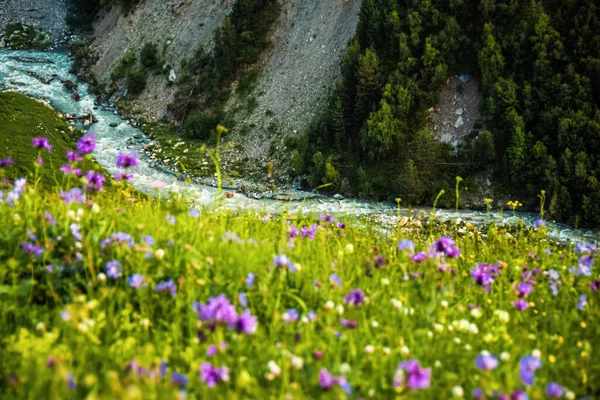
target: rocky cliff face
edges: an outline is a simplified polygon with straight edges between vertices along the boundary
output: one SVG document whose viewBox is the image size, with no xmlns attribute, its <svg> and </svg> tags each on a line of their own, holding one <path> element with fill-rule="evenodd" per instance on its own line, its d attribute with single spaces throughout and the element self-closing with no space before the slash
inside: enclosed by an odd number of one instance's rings
<svg viewBox="0 0 600 400">
<path fill-rule="evenodd" d="M 54 41 L 58 44 L 66 41 L 67 37 L 68 28 L 66 24 L 67 6 L 67 0 L 0 0 L 0 31 L 2 31 L 7 24 L 19 22 L 23 24 L 35 27 L 51 33 Z"/>
<path fill-rule="evenodd" d="M 232 0 L 145 0 L 126 16 L 119 7 L 114 7 L 109 11 L 100 15 L 94 26 L 96 38 L 92 45 L 92 50 L 98 59 L 91 71 L 101 83 L 109 83 L 111 74 L 128 50 L 139 50 L 147 42 L 157 43 L 160 50 L 164 50 L 165 62 L 172 66 L 177 77 L 181 60 L 191 57 L 199 45 L 209 45 L 214 29 L 220 25 L 231 9 Z M 172 100 L 175 89 L 168 86 L 167 76 L 150 76 L 146 89 L 134 102 L 136 112 L 147 119 L 156 119 L 165 115 L 167 106 Z"/>
</svg>

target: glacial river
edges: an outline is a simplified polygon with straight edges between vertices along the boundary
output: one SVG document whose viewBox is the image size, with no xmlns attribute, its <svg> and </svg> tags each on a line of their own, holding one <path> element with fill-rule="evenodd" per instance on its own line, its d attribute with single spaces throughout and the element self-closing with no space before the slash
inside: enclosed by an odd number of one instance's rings
<svg viewBox="0 0 600 400">
<path fill-rule="evenodd" d="M 87 94 L 87 84 L 78 84 L 79 101 L 73 100 L 70 93 L 60 80 L 76 81 L 76 77 L 70 73 L 71 60 L 66 52 L 31 52 L 0 49 L 0 89 L 17 91 L 31 97 L 47 101 L 53 108 L 62 113 L 80 116 L 93 114 L 98 120 L 88 128 L 95 133 L 98 145 L 93 157 L 110 173 L 116 173 L 115 161 L 119 152 L 127 152 L 131 149 L 138 150 L 130 139 L 142 132 L 138 128 L 125 124 L 125 120 L 111 108 L 95 104 L 94 96 Z M 288 210 L 292 212 L 302 211 L 318 214 L 339 214 L 370 215 L 381 221 L 393 222 L 397 217 L 397 209 L 394 203 L 356 200 L 351 199 L 339 200 L 327 197 L 308 197 L 302 201 L 290 201 L 286 202 L 270 199 L 255 199 L 236 193 L 233 197 L 221 200 L 222 207 L 233 209 L 253 210 L 263 213 L 278 213 Z M 134 171 L 132 184 L 136 189 L 153 194 L 155 190 L 150 186 L 154 182 L 161 182 L 165 184 L 163 191 L 184 192 L 198 204 L 209 206 L 213 205 L 217 188 L 199 184 L 184 184 L 173 175 L 152 167 L 147 159 L 141 158 L 139 167 Z M 477 224 L 483 224 L 493 221 L 499 223 L 513 223 L 523 219 L 528 226 L 536 219 L 536 215 L 527 213 L 497 212 L 492 211 L 489 215 L 483 211 L 438 209 L 434 213 L 439 220 L 460 219 Z M 596 242 L 598 237 L 596 232 L 573 229 L 566 225 L 549 223 L 549 237 L 563 241 L 583 240 Z M 412 208 L 411 216 L 430 216 L 433 209 L 425 207 Z M 309 194 L 301 191 L 291 190 L 287 192 L 295 198 L 303 198 Z M 43 82 L 53 76 L 60 77 L 47 84 Z M 404 209 L 402 214 L 406 215 L 408 210 Z"/>
</svg>

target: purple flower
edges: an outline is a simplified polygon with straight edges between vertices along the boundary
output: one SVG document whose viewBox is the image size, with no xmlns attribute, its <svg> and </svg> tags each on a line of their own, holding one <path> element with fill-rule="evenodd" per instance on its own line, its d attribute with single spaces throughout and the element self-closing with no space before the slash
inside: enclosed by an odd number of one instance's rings
<svg viewBox="0 0 600 400">
<path fill-rule="evenodd" d="M 114 244 L 121 244 L 125 243 L 130 248 L 134 247 L 134 242 L 133 238 L 129 235 L 123 232 L 118 232 L 110 235 L 109 238 L 100 242 L 100 248 L 104 248 L 109 245 Z"/>
<path fill-rule="evenodd" d="M 206 305 L 200 304 L 195 305 L 195 308 L 199 316 L 200 320 L 216 323 L 229 324 L 233 321 L 237 321 L 238 319 L 237 313 L 234 306 L 229 301 L 225 295 L 223 293 L 217 297 L 210 297 Z"/>
<path fill-rule="evenodd" d="M 351 304 L 352 305 L 359 306 L 363 304 L 364 303 L 364 299 L 365 297 L 363 291 L 360 289 L 353 289 L 344 299 L 345 303 Z"/>
<path fill-rule="evenodd" d="M 478 368 L 484 370 L 492 370 L 497 367 L 499 363 L 497 358 L 488 352 L 481 352 L 481 354 L 476 357 L 475 363 Z"/>
<path fill-rule="evenodd" d="M 288 236 L 293 239 L 294 238 L 298 236 L 298 230 L 296 226 L 295 225 L 291 225 L 288 230 Z"/>
<path fill-rule="evenodd" d="M 77 168 L 75 168 L 69 164 L 66 164 L 62 166 L 58 169 L 66 175 L 73 174 L 77 176 L 77 177 L 81 177 L 81 169 Z"/>
<path fill-rule="evenodd" d="M 188 215 L 193 218 L 198 219 L 199 219 L 200 215 L 200 212 L 195 208 L 193 208 L 189 210 Z"/>
<path fill-rule="evenodd" d="M 575 247 L 575 250 L 577 254 L 589 254 L 592 252 L 596 250 L 596 246 L 592 244 L 584 243 L 577 243 Z"/>
<path fill-rule="evenodd" d="M 528 400 L 528 396 L 526 392 L 524 391 L 518 390 L 514 392 L 513 392 L 510 397 L 510 400 Z"/>
<path fill-rule="evenodd" d="M 398 370 L 403 370 L 408 376 L 406 383 L 411 390 L 424 389 L 428 388 L 430 386 L 431 368 L 425 369 L 421 368 L 417 360 L 413 359 L 405 362 L 400 363 L 398 366 Z M 396 382 L 395 380 L 394 384 L 397 388 L 404 385 L 404 379 L 400 380 L 402 381 Z M 403 374 L 397 374 L 402 377 Z"/>
<path fill-rule="evenodd" d="M 545 227 L 546 225 L 545 221 L 542 219 L 538 219 L 533 222 L 533 227 L 537 230 L 539 230 L 541 227 Z"/>
<path fill-rule="evenodd" d="M 346 224 L 342 222 L 337 224 L 337 228 L 341 229 L 345 229 L 346 228 Z"/>
<path fill-rule="evenodd" d="M 594 282 L 590 283 L 590 286 L 593 291 L 598 291 L 596 290 L 600 289 L 600 280 L 595 280 Z"/>
<path fill-rule="evenodd" d="M 565 392 L 565 388 L 554 382 L 552 382 L 546 386 L 546 394 L 551 398 L 559 398 L 563 396 Z"/>
<path fill-rule="evenodd" d="M 355 329 L 357 326 L 358 325 L 356 321 L 349 320 L 342 318 L 340 320 L 340 324 L 345 327 L 352 329 Z"/>
<path fill-rule="evenodd" d="M 520 299 L 514 302 L 513 301 L 513 306 L 519 310 L 519 311 L 523 311 L 529 307 L 529 303 L 527 301 Z"/>
<path fill-rule="evenodd" d="M 141 288 L 144 282 L 145 278 L 143 275 L 137 273 L 130 276 L 127 280 L 128 284 L 130 287 L 138 289 Z"/>
<path fill-rule="evenodd" d="M 471 270 L 471 277 L 476 283 L 484 288 L 486 292 L 490 292 L 490 284 L 494 282 L 495 277 L 498 275 L 499 271 L 497 266 L 480 263 L 475 268 Z"/>
<path fill-rule="evenodd" d="M 119 152 L 118 157 L 116 162 L 116 166 L 120 168 L 124 168 L 125 169 L 133 167 L 138 167 L 139 165 L 139 155 L 135 151 L 131 151 L 129 154 L 125 154 L 121 152 Z"/>
<path fill-rule="evenodd" d="M 80 241 L 82 240 L 82 236 L 80 230 L 80 225 L 74 223 L 70 225 L 70 230 L 73 236 L 76 240 Z"/>
<path fill-rule="evenodd" d="M 0 168 L 3 168 L 14 164 L 14 161 L 9 157 L 8 157 L 4 159 L 0 159 Z"/>
<path fill-rule="evenodd" d="M 74 162 L 83 161 L 83 158 L 79 156 L 80 155 L 75 152 L 74 152 L 69 149 L 67 149 L 66 152 L 67 158 L 70 162 Z"/>
<path fill-rule="evenodd" d="M 318 317 L 316 313 L 313 311 L 309 311 L 306 316 L 309 321 L 314 322 L 316 321 Z"/>
<path fill-rule="evenodd" d="M 578 301 L 577 309 L 580 310 L 581 310 L 587 306 L 587 296 L 582 294 L 582 295 L 579 296 Z"/>
<path fill-rule="evenodd" d="M 429 256 L 427 253 L 423 252 L 418 252 L 411 256 L 411 260 L 416 263 L 422 263 L 426 261 Z"/>
<path fill-rule="evenodd" d="M 256 330 L 257 324 L 257 317 L 251 315 L 251 311 L 247 309 L 242 312 L 242 314 L 229 322 L 229 329 L 234 330 L 238 333 L 254 334 Z"/>
<path fill-rule="evenodd" d="M 351 393 L 352 390 L 345 377 L 342 376 L 338 377 L 333 376 L 326 368 L 321 368 L 319 375 L 319 382 L 322 389 L 326 390 L 331 388 L 337 385 L 338 386 L 347 393 Z"/>
<path fill-rule="evenodd" d="M 73 188 L 68 192 L 60 190 L 60 198 L 64 201 L 66 205 L 69 205 L 73 203 L 80 204 L 82 204 L 86 199 L 86 197 L 81 188 Z"/>
<path fill-rule="evenodd" d="M 187 385 L 189 380 L 188 377 L 178 372 L 173 372 L 171 375 L 171 383 L 176 386 L 180 389 L 184 389 Z"/>
<path fill-rule="evenodd" d="M 451 258 L 458 258 L 460 255 L 460 249 L 454 246 L 454 241 L 450 237 L 444 236 L 432 244 L 430 249 L 431 253 L 440 255 L 444 255 Z"/>
<path fill-rule="evenodd" d="M 248 273 L 248 274 L 245 281 L 246 287 L 250 288 L 250 287 L 254 286 L 255 282 L 255 278 L 256 278 L 254 273 Z"/>
<path fill-rule="evenodd" d="M 93 132 L 90 132 L 90 133 L 80 138 L 80 139 L 77 144 L 77 151 L 82 154 L 89 154 L 93 152 L 95 150 L 96 146 L 95 136 Z"/>
<path fill-rule="evenodd" d="M 67 374 L 67 382 L 68 386 L 71 391 L 75 390 L 75 389 L 77 385 L 73 375 L 72 372 L 68 371 Z"/>
<path fill-rule="evenodd" d="M 200 365 L 200 379 L 205 382 L 207 386 L 211 388 L 216 386 L 219 381 L 229 381 L 229 369 L 226 367 L 214 368 L 209 362 L 205 362 Z"/>
<path fill-rule="evenodd" d="M 117 173 L 114 175 L 114 179 L 117 181 L 123 180 L 124 181 L 132 181 L 133 179 L 133 174 L 121 173 Z"/>
<path fill-rule="evenodd" d="M 176 289 L 176 285 L 175 285 L 173 280 L 171 279 L 165 282 L 161 283 L 160 283 L 155 286 L 155 290 L 160 292 L 161 291 L 169 291 L 172 297 L 176 297 L 177 296 Z"/>
<path fill-rule="evenodd" d="M 342 285 L 342 282 L 340 278 L 337 274 L 333 273 L 331 273 L 329 279 L 330 283 L 335 286 L 338 287 Z"/>
<path fill-rule="evenodd" d="M 241 306 L 243 307 L 247 307 L 248 301 L 247 297 L 245 292 L 239 292 L 238 294 L 238 298 Z"/>
<path fill-rule="evenodd" d="M 106 263 L 106 275 L 111 278 L 116 279 L 120 277 L 121 273 L 121 267 L 120 263 L 116 260 L 113 260 Z"/>
<path fill-rule="evenodd" d="M 33 138 L 32 141 L 33 147 L 37 148 L 38 149 L 45 149 L 49 152 L 51 152 L 52 148 L 52 147 L 49 143 L 48 139 L 44 137 L 40 137 L 36 138 Z"/>
<path fill-rule="evenodd" d="M 528 296 L 533 290 L 533 286 L 529 283 L 525 282 L 519 282 L 521 283 L 515 285 L 514 287 L 517 291 L 519 295 L 520 298 L 524 298 Z"/>
<path fill-rule="evenodd" d="M 168 365 L 167 361 L 163 359 L 160 364 L 159 369 L 160 374 L 161 378 L 164 378 L 166 375 Z"/>
<path fill-rule="evenodd" d="M 273 262 L 275 267 L 282 268 L 288 268 L 290 272 L 294 273 L 296 272 L 296 268 L 292 262 L 287 256 L 282 254 L 283 255 L 278 255 L 274 257 L 274 261 Z"/>
<path fill-rule="evenodd" d="M 21 245 L 22 250 L 25 254 L 30 255 L 38 259 L 42 257 L 44 250 L 43 248 L 37 245 L 27 242 L 22 242 Z"/>
<path fill-rule="evenodd" d="M 400 241 L 397 246 L 398 250 L 402 251 L 413 252 L 415 248 L 415 245 L 413 241 L 408 239 L 404 239 Z"/>
<path fill-rule="evenodd" d="M 166 215 L 166 219 L 169 224 L 174 225 L 175 225 L 176 221 L 176 217 L 172 215 L 168 215 L 167 217 Z"/>
<path fill-rule="evenodd" d="M 525 385 L 531 386 L 534 384 L 535 372 L 538 369 L 542 366 L 541 360 L 533 356 L 528 355 L 520 359 L 520 377 L 522 381 Z"/>
<path fill-rule="evenodd" d="M 216 345 L 210 345 L 208 348 L 206 353 L 208 357 L 212 357 L 213 356 L 218 352 L 218 349 Z"/>
<path fill-rule="evenodd" d="M 87 181 L 85 188 L 86 191 L 102 191 L 104 180 L 105 182 L 105 177 L 100 173 L 90 170 L 84 175 Z"/>
<path fill-rule="evenodd" d="M 483 390 L 479 388 L 475 388 L 473 391 L 473 395 L 474 399 L 479 400 L 483 400 L 485 397 Z"/>
<path fill-rule="evenodd" d="M 44 220 L 51 225 L 56 225 L 56 221 L 53 216 L 52 214 L 51 214 L 47 211 L 45 211 L 44 214 Z"/>
<path fill-rule="evenodd" d="M 294 322 L 298 320 L 299 316 L 299 314 L 296 309 L 292 308 L 290 309 L 289 309 L 282 315 L 282 319 L 287 323 Z"/>
</svg>

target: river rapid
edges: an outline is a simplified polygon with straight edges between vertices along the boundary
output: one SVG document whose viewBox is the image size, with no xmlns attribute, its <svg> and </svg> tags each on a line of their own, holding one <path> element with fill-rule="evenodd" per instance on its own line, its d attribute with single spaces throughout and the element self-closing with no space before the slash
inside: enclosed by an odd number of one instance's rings
<svg viewBox="0 0 600 400">
<path fill-rule="evenodd" d="M 112 174 L 118 172 L 115 163 L 119 152 L 140 151 L 139 146 L 133 138 L 142 133 L 138 128 L 129 124 L 116 112 L 115 108 L 104 104 L 96 104 L 94 96 L 88 94 L 86 84 L 78 83 L 79 102 L 74 100 L 71 93 L 62 82 L 68 80 L 76 82 L 76 77 L 70 72 L 72 61 L 66 52 L 41 52 L 11 51 L 0 48 L 0 91 L 12 90 L 47 102 L 58 112 L 80 116 L 93 114 L 98 121 L 88 127 L 96 134 L 97 148 L 94 154 L 96 161 Z M 340 200 L 328 197 L 313 196 L 309 193 L 291 189 L 287 193 L 288 197 L 304 200 L 286 202 L 270 199 L 253 199 L 239 193 L 230 198 L 223 198 L 219 203 L 222 207 L 238 210 L 251 210 L 262 213 L 300 212 L 319 214 L 348 214 L 367 217 L 383 225 L 394 226 L 399 217 L 396 203 L 378 202 L 348 199 Z M 216 188 L 200 184 L 186 184 L 178 180 L 175 175 L 151 166 L 149 161 L 142 156 L 139 168 L 135 169 L 132 184 L 136 189 L 154 195 L 157 181 L 165 185 L 160 191 L 184 193 L 197 204 L 210 207 L 215 204 Z M 495 223 L 508 224 L 522 220 L 529 226 L 538 216 L 529 213 L 495 212 L 486 213 L 482 211 L 437 209 L 434 213 L 439 220 L 455 220 L 459 218 L 466 222 L 477 224 Z M 597 242 L 597 232 L 573 229 L 565 225 L 548 223 L 550 238 L 562 241 L 580 241 Z M 418 207 L 411 210 L 411 217 L 425 217 L 434 214 L 432 208 Z M 43 83 L 54 76 L 59 77 L 48 83 Z M 409 210 L 405 209 L 400 212 L 406 216 Z"/>
</svg>

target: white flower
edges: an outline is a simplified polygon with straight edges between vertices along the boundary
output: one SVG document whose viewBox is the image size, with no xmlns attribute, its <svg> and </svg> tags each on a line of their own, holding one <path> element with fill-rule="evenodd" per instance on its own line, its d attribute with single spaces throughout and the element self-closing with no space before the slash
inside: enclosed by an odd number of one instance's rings
<svg viewBox="0 0 600 400">
<path fill-rule="evenodd" d="M 444 330 L 444 326 L 443 325 L 438 323 L 434 323 L 433 328 L 434 326 L 434 331 L 437 332 L 442 332 Z"/>
<path fill-rule="evenodd" d="M 162 260 L 164 258 L 165 252 L 163 249 L 159 249 L 155 251 L 155 257 L 160 260 Z"/>
<path fill-rule="evenodd" d="M 67 214 L 67 217 L 70 219 L 75 219 L 75 214 L 74 210 L 69 210 Z"/>
<path fill-rule="evenodd" d="M 510 319 L 509 313 L 503 310 L 495 310 L 494 313 L 495 317 L 496 315 L 500 321 L 504 323 L 508 323 Z"/>
<path fill-rule="evenodd" d="M 102 283 L 106 282 L 107 278 L 107 277 L 104 273 L 100 272 L 97 276 L 97 280 L 101 283 Z"/>
<path fill-rule="evenodd" d="M 369 355 L 373 354 L 375 351 L 375 347 L 372 345 L 368 345 L 364 348 L 364 352 Z"/>
<path fill-rule="evenodd" d="M 297 356 L 293 356 L 291 360 L 291 365 L 296 369 L 302 369 L 303 367 L 303 360 L 302 358 Z"/>
<path fill-rule="evenodd" d="M 565 396 L 566 399 L 571 400 L 575 399 L 575 395 L 574 392 L 570 391 L 566 391 Z"/>
<path fill-rule="evenodd" d="M 17 224 L 21 221 L 21 216 L 17 213 L 16 212 L 13 216 L 13 221 L 16 225 Z"/>
<path fill-rule="evenodd" d="M 146 318 L 144 318 L 140 320 L 140 324 L 147 330 L 150 325 L 150 321 Z"/>
<path fill-rule="evenodd" d="M 461 339 L 458 337 L 456 337 L 453 339 L 456 344 L 460 344 L 461 343 Z"/>
<path fill-rule="evenodd" d="M 274 376 L 278 376 L 281 374 L 281 370 L 279 366 L 274 362 L 276 361 L 270 360 L 267 365 L 269 369 L 271 374 Z"/>
<path fill-rule="evenodd" d="M 434 367 L 439 368 L 441 368 L 443 364 L 442 363 L 440 360 L 436 360 L 434 363 Z"/>
<path fill-rule="evenodd" d="M 379 326 L 379 325 L 378 321 L 374 320 L 371 322 L 371 326 L 374 328 L 378 328 Z"/>
<path fill-rule="evenodd" d="M 83 249 L 82 248 L 82 243 L 78 241 L 76 242 L 75 243 L 75 248 L 79 250 Z"/>
<path fill-rule="evenodd" d="M 427 334 L 429 339 L 433 338 L 434 334 L 432 331 L 428 331 Z"/>
<path fill-rule="evenodd" d="M 331 310 L 335 307 L 335 303 L 334 305 L 333 301 L 330 300 L 325 303 L 324 308 L 327 310 Z"/>
<path fill-rule="evenodd" d="M 442 308 L 447 309 L 449 307 L 449 303 L 445 300 L 443 300 L 442 302 L 441 300 L 441 304 L 440 302 Z"/>
<path fill-rule="evenodd" d="M 340 370 L 342 375 L 346 375 L 350 373 L 351 369 L 351 366 L 347 363 L 342 363 L 340 367 Z"/>
<path fill-rule="evenodd" d="M 388 347 L 384 347 L 382 350 L 385 355 L 387 355 L 391 354 L 391 349 Z"/>
<path fill-rule="evenodd" d="M 35 326 L 36 331 L 41 332 L 45 331 L 46 328 L 44 323 L 43 322 L 39 322 L 36 326 L 36 328 Z"/>
<path fill-rule="evenodd" d="M 481 309 L 477 308 L 473 308 L 471 311 L 471 316 L 473 316 L 475 318 L 480 318 L 482 316 L 482 312 Z"/>
<path fill-rule="evenodd" d="M 348 244 L 348 246 L 347 244 L 345 250 L 347 254 L 352 254 L 354 252 L 354 248 L 352 244 Z"/>
<path fill-rule="evenodd" d="M 387 278 L 382 278 L 381 280 L 381 284 L 385 286 L 389 285 L 390 284 L 390 280 Z"/>
<path fill-rule="evenodd" d="M 81 208 L 80 207 L 77 211 L 77 215 L 76 220 L 79 221 L 80 221 L 84 214 L 84 210 Z"/>
<path fill-rule="evenodd" d="M 452 396 L 455 398 L 462 398 L 464 395 L 464 391 L 462 387 L 460 386 L 454 386 L 452 389 Z"/>
<path fill-rule="evenodd" d="M 465 350 L 470 351 L 472 350 L 472 346 L 470 344 L 466 344 L 465 346 Z"/>
<path fill-rule="evenodd" d="M 503 361 L 507 361 L 510 360 L 510 354 L 507 352 L 502 352 L 500 355 L 500 359 Z"/>
<path fill-rule="evenodd" d="M 410 351 L 408 347 L 404 346 L 402 346 L 400 350 L 401 354 L 404 356 L 408 356 L 410 353 Z"/>
<path fill-rule="evenodd" d="M 479 332 L 477 325 L 473 323 L 472 322 L 469 326 L 469 331 L 473 334 L 478 334 Z"/>
<path fill-rule="evenodd" d="M 532 352 L 532 356 L 536 358 L 540 359 L 542 358 L 542 354 L 540 350 L 538 349 L 534 349 Z"/>
<path fill-rule="evenodd" d="M 344 313 L 344 309 L 343 305 L 339 304 L 336 308 L 337 313 L 340 315 L 342 315 Z"/>
<path fill-rule="evenodd" d="M 91 210 L 93 213 L 98 214 L 100 212 L 100 208 L 97 204 L 93 204 Z"/>
<path fill-rule="evenodd" d="M 394 299 L 391 300 L 393 306 L 397 309 L 399 310 L 402 309 L 403 305 L 403 304 L 400 300 Z"/>
<path fill-rule="evenodd" d="M 454 331 L 454 327 L 452 325 L 448 325 L 447 329 L 449 332 L 453 332 Z"/>
</svg>

